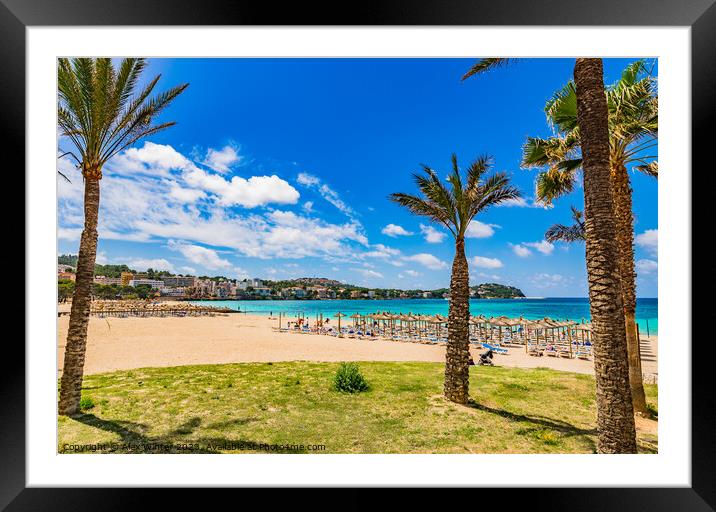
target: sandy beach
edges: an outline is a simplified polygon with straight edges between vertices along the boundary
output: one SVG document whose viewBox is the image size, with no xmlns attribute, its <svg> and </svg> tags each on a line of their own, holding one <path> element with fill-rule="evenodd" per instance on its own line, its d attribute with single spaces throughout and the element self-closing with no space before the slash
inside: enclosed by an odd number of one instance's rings
<svg viewBox="0 0 716 512">
<path fill-rule="evenodd" d="M 262 316 L 231 314 L 226 316 L 204 317 L 100 318 L 92 316 L 89 325 L 85 373 L 92 374 L 135 368 L 244 362 L 311 361 L 444 361 L 445 347 L 395 341 L 340 338 L 322 335 L 277 332 L 278 320 Z M 593 373 L 593 362 L 584 360 L 549 357 L 535 357 L 527 355 L 522 347 L 513 347 L 508 355 L 496 355 L 495 365 L 527 368 L 542 367 L 581 373 Z M 642 336 L 642 350 L 643 372 L 648 377 L 657 373 L 658 338 Z M 61 371 L 69 319 L 64 315 L 58 319 L 57 369 Z M 477 359 L 480 350 L 472 349 L 473 358 Z M 68 309 L 63 303 L 61 310 Z"/>
</svg>

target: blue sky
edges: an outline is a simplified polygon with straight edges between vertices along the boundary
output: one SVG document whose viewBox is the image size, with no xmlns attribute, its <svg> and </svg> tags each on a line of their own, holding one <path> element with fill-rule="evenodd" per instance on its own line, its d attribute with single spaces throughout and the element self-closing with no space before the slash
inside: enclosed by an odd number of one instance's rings
<svg viewBox="0 0 716 512">
<path fill-rule="evenodd" d="M 160 90 L 187 81 L 190 86 L 162 116 L 178 124 L 115 158 L 104 170 L 98 261 L 186 273 L 275 279 L 308 276 L 328 277 L 366 286 L 428 289 L 448 286 L 453 247 L 449 234 L 424 219 L 417 218 L 387 200 L 390 192 L 416 192 L 411 175 L 424 162 L 445 175 L 454 151 L 463 166 L 482 153 L 494 156 L 494 171 L 506 171 L 525 196 L 521 204 L 493 208 L 478 217 L 467 243 L 472 282 L 500 282 L 518 286 L 529 296 L 587 296 L 584 248 L 582 244 L 544 244 L 542 235 L 553 222 L 570 222 L 570 204 L 583 207 L 581 186 L 547 210 L 532 203 L 536 171 L 519 169 L 520 149 L 527 136 L 549 136 L 543 109 L 546 100 L 571 78 L 574 59 L 528 59 L 462 83 L 459 78 L 474 62 L 470 59 L 152 59 L 144 75 L 148 78 L 161 73 Z M 657 180 L 632 173 L 636 222 L 639 296 L 657 296 Z M 81 226 L 81 178 L 68 161 L 60 161 L 60 168 L 70 173 L 72 184 L 59 180 L 59 252 L 76 254 Z M 606 59 L 605 80 L 613 83 L 630 60 Z"/>
</svg>

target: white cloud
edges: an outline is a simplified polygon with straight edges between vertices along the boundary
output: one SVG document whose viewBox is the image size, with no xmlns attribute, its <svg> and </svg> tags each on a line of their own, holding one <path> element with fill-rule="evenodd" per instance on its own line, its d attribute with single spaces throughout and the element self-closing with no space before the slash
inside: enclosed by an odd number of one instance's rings
<svg viewBox="0 0 716 512">
<path fill-rule="evenodd" d="M 132 158 L 136 165 L 148 166 L 141 158 L 164 169 L 184 165 L 180 172 L 163 173 L 118 173 L 116 163 L 106 168 L 101 184 L 102 194 L 98 227 L 100 239 L 148 242 L 180 240 L 184 243 L 231 250 L 241 255 L 265 259 L 317 257 L 332 263 L 361 262 L 364 253 L 382 249 L 370 246 L 360 223 L 354 220 L 343 223 L 331 223 L 310 215 L 278 210 L 246 212 L 226 207 L 226 203 L 237 199 L 232 181 L 210 171 L 200 169 L 188 160 L 178 158 L 164 145 L 159 152 L 149 143 L 150 152 L 137 150 Z M 58 237 L 64 240 L 79 241 L 83 222 L 83 187 L 81 178 L 68 183 L 59 176 L 58 185 Z M 249 205 L 279 197 L 268 197 L 261 190 L 266 185 L 277 184 L 280 192 L 283 181 L 275 177 L 265 177 L 269 183 L 241 179 L 241 201 Z M 298 192 L 291 188 L 283 199 L 298 198 Z M 276 190 L 269 190 L 268 194 L 276 195 Z"/>
<path fill-rule="evenodd" d="M 542 240 L 543 241 L 531 242 L 523 242 L 522 245 L 526 246 L 531 247 L 544 254 L 547 255 L 553 254 L 554 246 L 552 243 Z"/>
<path fill-rule="evenodd" d="M 219 150 L 211 148 L 208 149 L 206 156 L 202 163 L 214 170 L 221 173 L 228 173 L 232 167 L 240 162 L 241 158 L 238 153 L 236 148 L 230 145 L 228 145 Z"/>
<path fill-rule="evenodd" d="M 533 253 L 528 248 L 523 245 L 519 244 L 509 244 L 513 251 L 518 257 L 525 258 L 531 255 Z"/>
<path fill-rule="evenodd" d="M 406 230 L 401 226 L 392 223 L 385 226 L 380 232 L 391 237 L 404 236 L 408 236 L 414 234 Z"/>
<path fill-rule="evenodd" d="M 472 263 L 475 267 L 492 269 L 501 268 L 503 265 L 500 259 L 478 256 L 472 257 Z"/>
<path fill-rule="evenodd" d="M 565 285 L 570 283 L 574 280 L 572 278 L 559 274 L 541 273 L 533 275 L 530 279 L 534 286 L 538 288 L 552 288 L 561 285 Z"/>
<path fill-rule="evenodd" d="M 658 229 L 650 229 L 636 236 L 635 241 L 636 245 L 646 250 L 650 254 L 657 257 L 658 251 Z"/>
<path fill-rule="evenodd" d="M 641 259 L 636 261 L 635 265 L 637 273 L 642 274 L 650 274 L 657 271 L 658 267 L 658 262 L 653 260 L 647 259 Z"/>
<path fill-rule="evenodd" d="M 129 148 L 122 153 L 116 156 L 111 162 L 110 166 L 113 171 L 119 174 L 134 174 L 141 173 L 150 174 L 154 176 L 168 176 L 170 171 L 183 169 L 192 165 L 189 160 L 171 146 L 158 144 L 146 141 L 142 148 Z"/>
<path fill-rule="evenodd" d="M 311 201 L 306 201 L 303 205 L 303 207 L 302 207 L 305 212 L 309 213 L 313 212 L 313 204 L 315 204 Z"/>
<path fill-rule="evenodd" d="M 169 240 L 167 247 L 172 250 L 180 252 L 187 260 L 200 266 L 211 270 L 232 268 L 231 262 L 218 256 L 218 253 L 214 250 L 206 248 L 201 246 L 189 244 L 184 242 L 178 242 L 173 240 Z"/>
<path fill-rule="evenodd" d="M 156 271 L 165 271 L 174 272 L 174 266 L 167 260 L 162 258 L 150 259 L 139 258 L 135 259 L 130 259 L 127 263 L 128 266 L 136 270 L 144 271 L 150 268 Z"/>
<path fill-rule="evenodd" d="M 338 193 L 336 192 L 326 184 L 321 182 L 320 178 L 317 177 L 308 173 L 303 172 L 298 174 L 297 181 L 298 183 L 309 188 L 316 188 L 322 197 L 340 211 L 350 217 L 353 217 L 355 214 L 354 210 L 347 205 L 340 197 Z"/>
<path fill-rule="evenodd" d="M 355 212 L 339 197 L 338 193 L 332 190 L 328 185 L 324 184 L 320 186 L 319 191 L 324 199 L 330 203 L 339 210 L 345 214 L 349 216 L 353 216 Z"/>
<path fill-rule="evenodd" d="M 188 188 L 185 188 L 180 186 L 175 183 L 171 183 L 170 188 L 169 195 L 174 199 L 182 203 L 193 203 L 201 199 L 207 198 L 206 197 L 205 191 Z"/>
<path fill-rule="evenodd" d="M 95 262 L 98 264 L 103 265 L 108 263 L 108 259 L 105 251 L 98 251 L 96 254 Z"/>
<path fill-rule="evenodd" d="M 80 228 L 65 228 L 59 227 L 57 231 L 57 235 L 59 240 L 75 241 L 79 240 L 81 235 L 82 229 Z"/>
<path fill-rule="evenodd" d="M 228 277 L 231 277 L 235 279 L 239 279 L 241 280 L 249 278 L 249 275 L 247 271 L 240 267 L 234 267 L 233 270 L 233 275 Z"/>
<path fill-rule="evenodd" d="M 385 276 L 379 272 L 372 270 L 368 269 L 354 268 L 352 270 L 356 271 L 357 272 L 367 278 L 382 278 Z"/>
<path fill-rule="evenodd" d="M 406 261 L 411 261 L 419 263 L 424 266 L 430 269 L 435 270 L 439 270 L 444 269 L 448 267 L 448 264 L 431 254 L 425 253 L 420 253 L 410 256 L 405 256 L 402 258 Z"/>
<path fill-rule="evenodd" d="M 302 185 L 309 187 L 318 185 L 320 183 L 320 179 L 317 177 L 307 173 L 299 173 L 297 178 L 297 182 Z"/>
<path fill-rule="evenodd" d="M 501 202 L 498 206 L 509 207 L 537 208 L 546 209 L 550 209 L 554 206 L 550 204 L 545 204 L 537 201 L 531 198 L 520 197 Z"/>
<path fill-rule="evenodd" d="M 549 242 L 542 240 L 544 241 L 530 242 L 523 242 L 519 244 L 508 244 L 516 255 L 522 258 L 526 258 L 532 254 L 531 250 L 528 248 L 532 248 L 546 255 L 551 255 L 554 250 L 554 245 Z"/>
<path fill-rule="evenodd" d="M 371 250 L 363 254 L 363 256 L 373 258 L 390 259 L 400 255 L 402 251 L 380 244 L 375 244 L 371 246 Z"/>
<path fill-rule="evenodd" d="M 494 225 L 486 224 L 481 222 L 477 220 L 472 220 L 468 226 L 464 235 L 468 238 L 486 238 L 491 237 L 494 233 L 493 227 L 497 227 Z"/>
<path fill-rule="evenodd" d="M 423 274 L 413 270 L 406 270 L 404 273 L 409 276 L 413 277 L 417 277 Z"/>
<path fill-rule="evenodd" d="M 420 224 L 420 230 L 424 237 L 426 242 L 431 243 L 441 243 L 444 239 L 447 233 L 440 231 L 429 225 Z"/>
<path fill-rule="evenodd" d="M 509 199 L 500 203 L 498 206 L 511 207 L 527 207 L 530 205 L 524 197 L 519 197 L 517 198 Z"/>
<path fill-rule="evenodd" d="M 178 269 L 180 270 L 185 274 L 195 275 L 197 271 L 194 267 L 188 266 L 183 266 Z"/>
<path fill-rule="evenodd" d="M 252 176 L 247 179 L 234 175 L 229 181 L 220 175 L 199 168 L 171 146 L 146 142 L 142 148 L 131 148 L 117 156 L 107 166 L 108 171 L 119 176 L 129 176 L 148 175 L 155 178 L 172 178 L 166 180 L 171 197 L 181 203 L 191 203 L 206 197 L 207 193 L 215 194 L 218 204 L 225 206 L 240 206 L 251 208 L 271 203 L 284 204 L 295 204 L 300 196 L 297 190 L 276 175 L 268 176 Z M 230 166 L 239 162 L 240 158 L 232 146 L 227 146 L 220 150 L 209 149 L 203 163 L 220 174 L 229 171 Z M 181 171 L 181 175 L 173 174 L 169 171 Z"/>
<path fill-rule="evenodd" d="M 216 194 L 218 198 L 218 204 L 224 206 L 233 206 L 237 205 L 249 208 L 266 205 L 270 203 L 283 204 L 295 204 L 300 196 L 297 190 L 284 180 L 275 175 L 269 176 L 253 176 L 247 179 L 237 176 L 233 176 L 230 181 L 218 175 L 208 173 L 198 168 L 193 168 L 185 173 L 184 179 L 191 186 Z"/>
<path fill-rule="evenodd" d="M 71 181 L 77 179 L 81 179 L 81 175 L 76 165 L 76 163 L 72 157 L 68 156 L 66 157 L 57 159 L 57 170 L 62 173 L 65 177 Z M 61 176 L 57 175 L 58 183 L 67 183 L 67 180 Z M 59 157 L 62 153 L 58 152 L 57 156 Z"/>
</svg>

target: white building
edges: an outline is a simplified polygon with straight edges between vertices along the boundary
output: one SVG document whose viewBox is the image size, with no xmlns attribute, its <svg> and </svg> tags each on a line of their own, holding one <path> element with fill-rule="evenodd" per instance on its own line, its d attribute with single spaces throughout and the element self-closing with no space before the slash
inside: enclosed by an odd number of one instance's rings
<svg viewBox="0 0 716 512">
<path fill-rule="evenodd" d="M 160 278 L 163 282 L 165 287 L 171 288 L 172 287 L 194 287 L 196 279 L 190 276 L 168 276 Z"/>
<path fill-rule="evenodd" d="M 254 287 L 253 292 L 253 294 L 258 295 L 263 297 L 272 295 L 271 294 L 271 289 L 266 287 Z"/>
<path fill-rule="evenodd" d="M 129 286 L 135 287 L 142 285 L 149 285 L 152 289 L 156 289 L 158 290 L 164 287 L 164 283 L 162 280 L 142 279 L 133 279 L 129 281 Z"/>
<path fill-rule="evenodd" d="M 286 297 L 290 297 L 303 298 L 306 296 L 306 290 L 302 288 L 298 287 L 290 287 L 282 290 L 281 292 L 282 296 Z"/>
<path fill-rule="evenodd" d="M 177 297 L 183 297 L 185 294 L 185 288 L 181 287 L 165 287 L 160 290 L 162 296 Z"/>
<path fill-rule="evenodd" d="M 250 287 L 254 288 L 254 289 L 263 287 L 263 280 L 256 278 L 251 279 L 247 279 L 242 281 L 237 282 L 237 288 L 241 290 L 246 290 Z"/>
</svg>

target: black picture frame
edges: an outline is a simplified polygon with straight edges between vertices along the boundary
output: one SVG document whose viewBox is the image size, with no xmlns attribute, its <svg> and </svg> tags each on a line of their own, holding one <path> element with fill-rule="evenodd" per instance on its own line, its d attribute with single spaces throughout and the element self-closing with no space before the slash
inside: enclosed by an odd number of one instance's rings
<svg viewBox="0 0 716 512">
<path fill-rule="evenodd" d="M 28 26 L 97 25 L 476 25 L 590 26 L 594 25 L 633 26 L 682 26 L 691 28 L 692 130 L 693 168 L 711 175 L 712 159 L 708 160 L 707 123 L 716 111 L 716 6 L 713 0 L 532 0 L 485 1 L 481 0 L 416 0 L 368 1 L 325 4 L 298 2 L 276 5 L 270 1 L 194 0 L 0 0 L 0 101 L 2 105 L 0 127 L 5 153 L 17 157 L 12 171 L 6 167 L 5 179 L 16 180 L 13 195 L 22 196 L 17 192 L 24 189 L 25 149 L 25 31 Z M 716 425 L 713 401 L 709 400 L 713 386 L 708 364 L 712 341 L 695 339 L 692 348 L 692 488 L 520 489 L 497 491 L 509 495 L 510 504 L 534 508 L 590 510 L 713 510 L 716 506 L 715 435 Z M 151 503 L 146 499 L 156 491 L 112 489 L 49 489 L 25 488 L 25 371 L 23 346 L 5 330 L 0 393 L 0 508 L 11 510 L 41 510 L 63 508 L 78 510 L 110 510 Z M 14 269 L 24 260 L 19 254 L 24 227 L 16 218 L 7 228 L 18 242 L 10 260 L 3 261 Z M 352 490 L 344 499 L 352 508 L 369 503 L 361 491 Z M 184 492 L 161 491 L 165 509 L 175 500 L 187 501 Z M 708 222 L 692 215 L 694 235 Z M 692 187 L 693 192 L 705 194 L 710 186 Z M 476 506 L 487 504 L 471 493 Z M 403 504 L 405 508 L 412 499 L 423 499 L 419 492 Z M 693 312 L 699 309 L 693 300 Z"/>
</svg>

